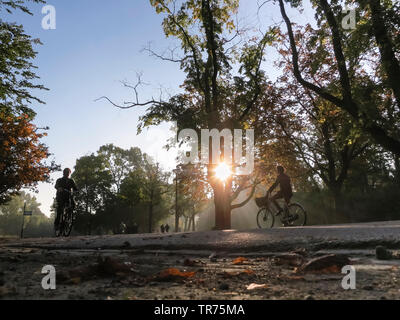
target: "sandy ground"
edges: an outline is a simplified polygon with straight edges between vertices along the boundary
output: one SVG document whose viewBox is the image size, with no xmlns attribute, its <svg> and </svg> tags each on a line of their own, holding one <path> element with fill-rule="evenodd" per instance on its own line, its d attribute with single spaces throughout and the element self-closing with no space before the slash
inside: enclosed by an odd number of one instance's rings
<svg viewBox="0 0 400 320">
<path fill-rule="evenodd" d="M 259 252 L 251 253 L 232 253 L 199 251 L 122 250 L 55 250 L 32 248 L 1 247 L 0 252 L 0 299 L 116 299 L 129 300 L 146 299 L 191 300 L 204 299 L 208 300 L 311 299 L 400 299 L 400 260 L 376 261 L 374 250 L 358 250 L 305 252 L 300 249 L 301 255 L 282 252 L 278 253 Z M 341 281 L 345 275 L 337 271 L 296 273 L 297 262 L 293 259 L 285 260 L 286 256 L 298 258 L 300 255 L 306 261 L 329 253 L 347 254 L 356 270 L 356 290 L 343 290 Z M 41 285 L 44 276 L 41 272 L 44 265 L 54 265 L 56 272 L 56 290 L 44 290 Z M 103 272 L 98 272 L 99 261 L 106 261 L 107 257 L 110 269 Z M 248 288 L 252 284 L 260 285 L 254 289 Z"/>
<path fill-rule="evenodd" d="M 149 234 L 37 239 L 14 239 L 0 238 L 0 299 L 133 299 L 203 300 L 312 299 L 400 299 L 400 254 L 394 259 L 376 260 L 376 247 L 382 245 L 395 252 L 400 249 L 400 221 L 361 224 L 243 231 L 236 230 L 167 234 Z M 343 263 L 321 265 L 315 269 L 304 267 L 327 255 L 333 253 L 337 257 L 346 257 L 346 265 L 351 264 L 355 270 L 355 289 L 344 290 L 342 281 L 346 274 L 342 274 Z M 45 290 L 42 286 L 42 279 L 47 275 L 42 273 L 42 268 L 48 265 L 55 267 L 56 290 Z"/>
</svg>

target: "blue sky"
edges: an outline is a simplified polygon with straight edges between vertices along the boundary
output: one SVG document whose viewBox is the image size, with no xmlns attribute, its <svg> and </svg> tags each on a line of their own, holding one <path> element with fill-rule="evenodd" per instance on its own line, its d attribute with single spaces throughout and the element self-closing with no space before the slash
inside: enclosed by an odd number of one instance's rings
<svg viewBox="0 0 400 320">
<path fill-rule="evenodd" d="M 171 45 L 173 40 L 165 38 L 161 27 L 162 15 L 157 15 L 147 0 L 52 0 L 47 2 L 56 8 L 56 30 L 43 30 L 41 22 L 44 16 L 41 12 L 43 5 L 31 5 L 32 17 L 17 12 L 5 19 L 23 24 L 27 33 L 42 40 L 43 45 L 37 47 L 38 54 L 35 64 L 38 68 L 37 73 L 41 78 L 40 82 L 51 90 L 47 92 L 36 92 L 36 95 L 45 101 L 47 105 L 32 105 L 37 114 L 36 125 L 50 127 L 49 136 L 44 139 L 55 159 L 61 166 L 73 168 L 77 158 L 95 152 L 102 144 L 113 143 L 124 148 L 137 146 L 152 156 L 167 169 L 172 169 L 175 155 L 161 148 L 171 134 L 168 123 L 143 132 L 140 136 L 135 135 L 138 119 L 145 111 L 143 107 L 127 110 L 118 110 L 105 101 L 94 102 L 96 98 L 106 95 L 118 102 L 133 98 L 132 92 L 124 88 L 119 81 L 124 80 L 135 82 L 137 72 L 143 72 L 143 80 L 150 85 L 141 88 L 140 95 L 143 100 L 158 94 L 160 85 L 172 93 L 176 93 L 185 76 L 179 69 L 179 65 L 158 60 L 141 51 L 150 41 L 155 50 L 162 51 Z M 257 16 L 257 0 L 241 0 L 239 15 L 244 24 L 254 26 L 260 22 L 264 26 L 281 21 L 278 7 L 271 5 L 265 6 L 260 14 L 261 22 Z M 44 213 L 49 214 L 55 190 L 52 185 L 42 183 L 36 196 Z M 307 10 L 303 15 L 294 14 L 293 17 L 307 22 L 312 19 L 312 12 Z M 56 173 L 52 178 L 57 178 L 61 173 Z M 267 65 L 273 60 L 267 58 Z M 272 72 L 272 66 L 268 66 Z"/>
</svg>

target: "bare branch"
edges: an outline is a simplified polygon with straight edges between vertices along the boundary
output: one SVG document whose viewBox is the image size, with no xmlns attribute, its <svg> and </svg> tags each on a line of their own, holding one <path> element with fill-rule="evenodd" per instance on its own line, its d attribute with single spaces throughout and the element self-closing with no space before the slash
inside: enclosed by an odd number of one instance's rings
<svg viewBox="0 0 400 320">
<path fill-rule="evenodd" d="M 114 102 L 109 98 L 107 96 L 103 96 L 93 101 L 97 102 L 97 101 L 105 99 L 106 100 L 114 106 L 121 109 L 128 109 L 139 106 L 145 106 L 153 104 L 162 104 L 162 97 L 161 93 L 158 101 L 156 101 L 156 100 L 152 98 L 152 99 L 142 103 L 139 100 L 138 87 L 142 85 L 150 85 L 148 84 L 143 82 L 142 79 L 142 73 L 137 73 L 137 79 L 138 79 L 135 85 L 131 85 L 126 81 L 121 81 L 122 84 L 127 88 L 133 89 L 135 96 L 135 102 L 131 102 L 127 101 L 122 104 L 124 105 L 120 105 Z"/>
<path fill-rule="evenodd" d="M 183 58 L 176 57 L 175 51 L 178 49 L 177 47 L 173 48 L 169 48 L 165 50 L 162 54 L 157 53 L 151 49 L 151 46 L 149 42 L 148 46 L 142 49 L 141 52 L 147 52 L 150 56 L 155 57 L 164 61 L 167 61 L 177 63 L 181 63 L 190 58 L 193 58 L 193 55 L 188 55 Z M 168 56 L 165 53 L 165 51 L 169 51 Z"/>
</svg>

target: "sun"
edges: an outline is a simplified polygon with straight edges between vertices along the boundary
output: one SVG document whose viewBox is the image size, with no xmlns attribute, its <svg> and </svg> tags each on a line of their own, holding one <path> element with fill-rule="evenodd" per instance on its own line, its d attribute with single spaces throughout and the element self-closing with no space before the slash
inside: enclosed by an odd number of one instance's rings
<svg viewBox="0 0 400 320">
<path fill-rule="evenodd" d="M 215 172 L 215 174 L 218 179 L 222 181 L 226 181 L 232 174 L 230 167 L 227 164 L 223 162 L 222 162 L 216 167 Z"/>
</svg>

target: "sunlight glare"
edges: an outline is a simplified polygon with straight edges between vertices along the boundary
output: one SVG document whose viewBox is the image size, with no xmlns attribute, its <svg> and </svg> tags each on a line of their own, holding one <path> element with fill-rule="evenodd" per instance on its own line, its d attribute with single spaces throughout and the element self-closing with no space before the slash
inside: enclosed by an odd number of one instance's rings
<svg viewBox="0 0 400 320">
<path fill-rule="evenodd" d="M 226 181 L 232 174 L 230 167 L 225 163 L 223 162 L 217 166 L 215 170 L 215 174 L 218 179 L 222 181 Z"/>
</svg>

